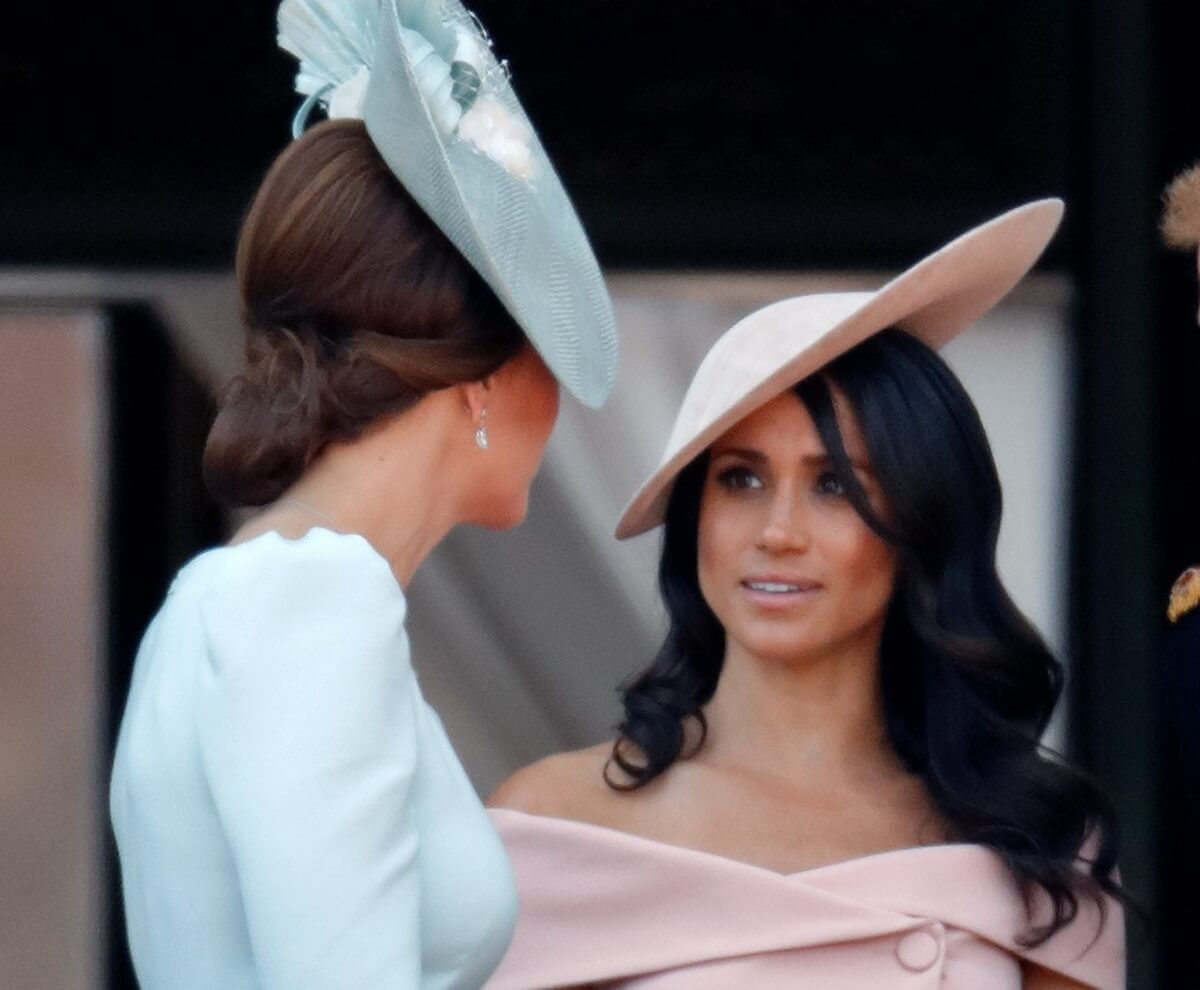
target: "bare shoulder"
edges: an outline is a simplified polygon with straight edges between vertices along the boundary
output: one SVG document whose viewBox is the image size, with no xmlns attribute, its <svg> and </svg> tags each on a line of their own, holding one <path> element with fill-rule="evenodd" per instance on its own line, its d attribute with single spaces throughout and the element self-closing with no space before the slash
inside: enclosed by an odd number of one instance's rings
<svg viewBox="0 0 1200 990">
<path fill-rule="evenodd" d="M 552 755 L 516 771 L 495 790 L 487 801 L 489 807 L 502 808 L 545 816 L 591 820 L 614 792 L 605 781 L 605 773 L 612 747 L 612 743 L 603 743 L 584 749 Z"/>
</svg>

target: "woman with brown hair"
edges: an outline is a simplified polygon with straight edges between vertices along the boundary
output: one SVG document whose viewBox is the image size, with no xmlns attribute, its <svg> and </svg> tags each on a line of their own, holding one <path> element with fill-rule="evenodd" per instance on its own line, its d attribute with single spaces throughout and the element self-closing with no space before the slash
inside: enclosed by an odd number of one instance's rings
<svg viewBox="0 0 1200 990">
<path fill-rule="evenodd" d="M 506 949 L 514 921 L 515 895 L 505 854 L 410 666 L 404 625 L 406 585 L 426 555 L 450 530 L 464 522 L 501 530 L 523 520 L 530 485 L 557 414 L 560 382 L 589 405 L 602 401 L 612 383 L 616 350 L 609 303 L 586 239 L 477 22 L 455 3 L 286 1 L 280 11 L 281 42 L 302 58 L 298 87 L 334 117 L 298 137 L 270 169 L 244 223 L 236 260 L 247 334 L 247 367 L 224 396 L 204 454 L 210 490 L 228 505 L 262 507 L 223 545 L 183 567 L 143 639 L 117 747 L 111 795 L 133 959 L 142 986 L 182 988 L 464 988 L 480 986 Z"/>
</svg>

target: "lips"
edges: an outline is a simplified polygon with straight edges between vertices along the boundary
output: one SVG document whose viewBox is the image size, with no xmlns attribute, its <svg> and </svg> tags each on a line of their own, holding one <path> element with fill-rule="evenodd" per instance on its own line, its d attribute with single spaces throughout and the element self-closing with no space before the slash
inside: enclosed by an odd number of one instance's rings
<svg viewBox="0 0 1200 990">
<path fill-rule="evenodd" d="M 805 577 L 795 577 L 780 575 L 764 575 L 753 577 L 746 577 L 742 582 L 742 587 L 752 594 L 782 599 L 818 592 L 822 587 L 821 581 L 813 581 Z"/>
</svg>

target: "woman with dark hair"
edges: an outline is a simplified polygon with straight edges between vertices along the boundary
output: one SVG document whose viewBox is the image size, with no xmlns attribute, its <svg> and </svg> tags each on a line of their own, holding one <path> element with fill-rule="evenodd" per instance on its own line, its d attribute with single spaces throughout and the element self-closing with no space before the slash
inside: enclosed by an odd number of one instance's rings
<svg viewBox="0 0 1200 990">
<path fill-rule="evenodd" d="M 203 459 L 211 492 L 230 506 L 261 508 L 223 545 L 184 566 L 142 640 L 116 752 L 110 796 L 133 960 L 142 986 L 178 990 L 474 988 L 482 984 L 509 944 L 515 913 L 513 881 L 503 849 L 409 663 L 404 589 L 426 555 L 452 528 L 464 523 L 502 530 L 522 522 L 532 481 L 557 414 L 560 382 L 588 405 L 604 400 L 615 371 L 615 336 L 602 279 L 578 222 L 475 19 L 453 1 L 287 0 L 280 11 L 281 42 L 302 58 L 298 86 L 332 118 L 297 137 L 270 169 L 244 222 L 236 263 L 246 326 L 247 367 L 224 395 Z"/>
<path fill-rule="evenodd" d="M 662 988 L 883 987 L 1000 990 L 1123 986 L 1123 922 L 1114 811 L 1092 781 L 1043 751 L 1041 738 L 1061 691 L 1062 669 L 1002 587 L 994 566 L 1002 493 L 983 427 L 962 386 L 934 350 L 996 303 L 1033 264 L 1060 221 L 1061 203 L 1049 200 L 1014 211 L 965 235 L 877 291 L 787 299 L 748 316 L 715 344 L 689 387 L 661 464 L 633 499 L 617 530 L 625 537 L 665 524 L 659 580 L 670 628 L 654 662 L 624 688 L 624 717 L 615 743 L 551 758 L 517 773 L 494 795 L 492 813 L 514 863 L 522 909 L 513 946 L 489 986 Z"/>
</svg>

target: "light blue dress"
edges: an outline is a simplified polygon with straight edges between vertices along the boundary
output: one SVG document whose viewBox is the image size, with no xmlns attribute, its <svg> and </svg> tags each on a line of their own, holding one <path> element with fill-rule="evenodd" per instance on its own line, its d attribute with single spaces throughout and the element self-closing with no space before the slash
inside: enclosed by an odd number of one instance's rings
<svg viewBox="0 0 1200 990">
<path fill-rule="evenodd" d="M 516 914 L 515 888 L 506 854 L 410 667 L 403 594 L 386 562 L 360 537 L 317 528 L 295 541 L 274 533 L 202 554 L 182 569 L 143 639 L 118 743 L 110 795 L 133 959 L 143 990 L 341 990 L 477 988 L 498 964 L 510 941 Z"/>
</svg>

